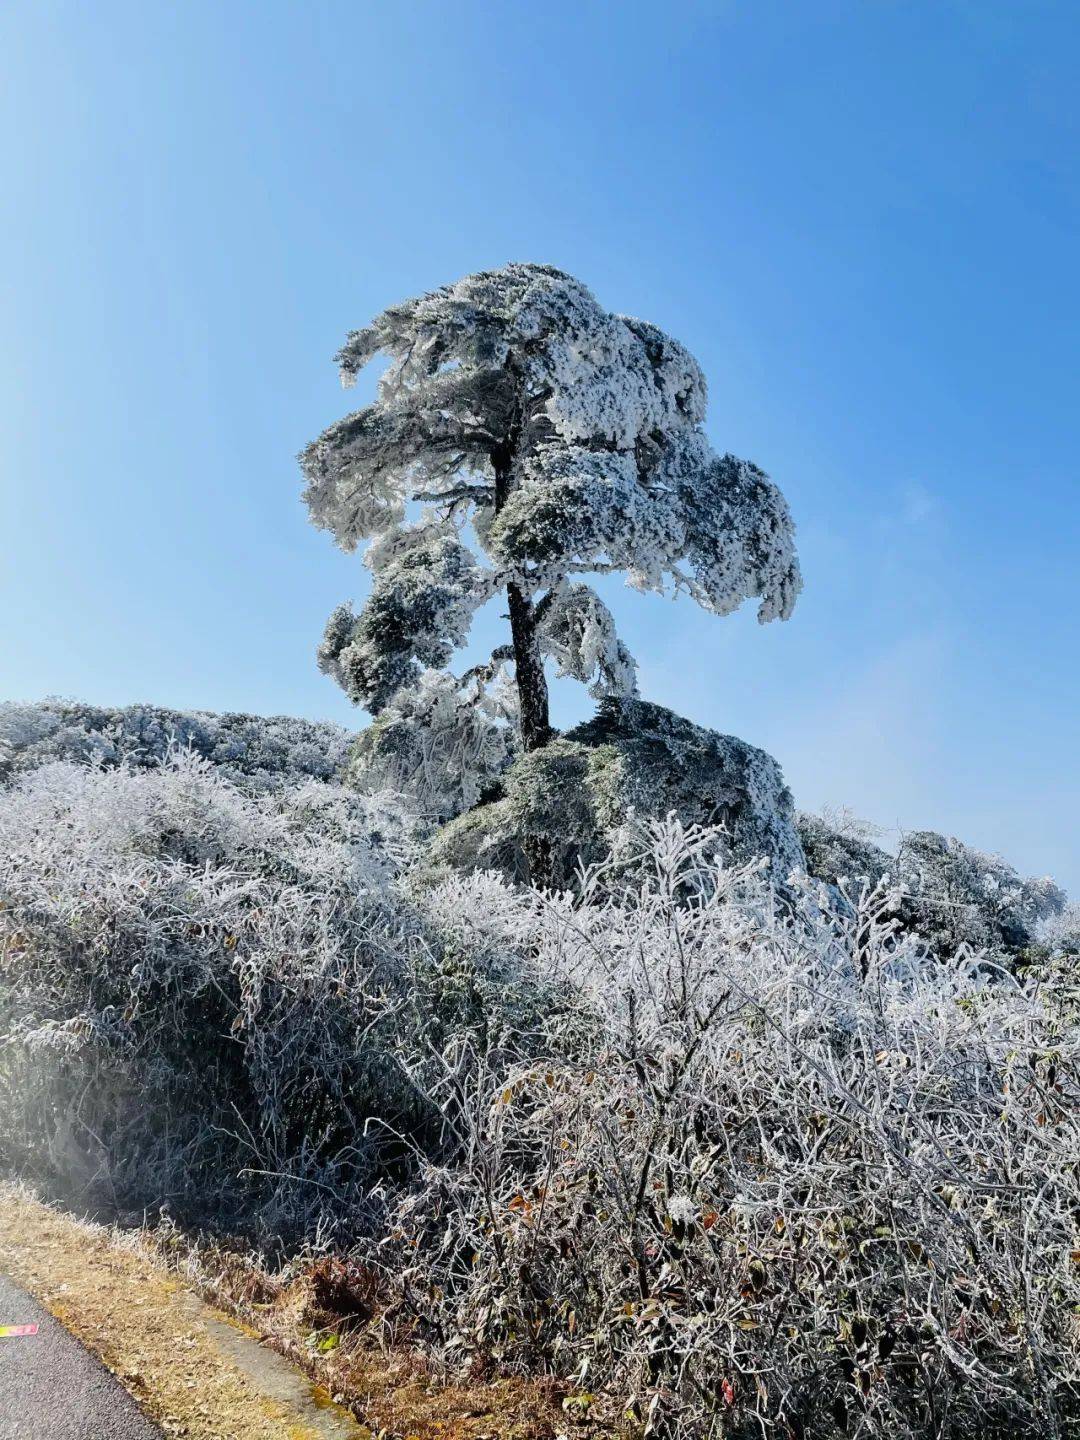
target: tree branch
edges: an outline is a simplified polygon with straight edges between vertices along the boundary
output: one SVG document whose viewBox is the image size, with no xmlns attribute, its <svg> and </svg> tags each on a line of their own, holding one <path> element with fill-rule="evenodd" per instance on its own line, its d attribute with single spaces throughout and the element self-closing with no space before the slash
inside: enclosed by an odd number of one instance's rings
<svg viewBox="0 0 1080 1440">
<path fill-rule="evenodd" d="M 432 490 L 414 492 L 412 498 L 416 501 L 430 503 L 452 503 L 464 499 L 478 499 L 490 502 L 494 496 L 493 487 L 462 484 L 445 490 L 437 491 Z"/>
</svg>

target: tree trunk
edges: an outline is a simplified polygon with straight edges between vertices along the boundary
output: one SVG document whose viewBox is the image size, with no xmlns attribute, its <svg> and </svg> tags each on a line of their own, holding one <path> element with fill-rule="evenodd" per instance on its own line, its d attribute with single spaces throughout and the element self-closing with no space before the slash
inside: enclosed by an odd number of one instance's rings
<svg viewBox="0 0 1080 1440">
<path fill-rule="evenodd" d="M 507 588 L 515 664 L 515 675 L 519 698 L 521 736 L 523 748 L 527 752 L 541 748 L 551 737 L 548 688 L 535 631 L 534 608 L 531 601 L 516 584 L 510 583 Z"/>
<path fill-rule="evenodd" d="M 520 726 L 523 749 L 528 752 L 541 748 L 551 737 L 548 689 L 536 633 L 534 605 L 528 595 L 517 584 L 510 582 L 507 587 L 509 611 L 514 654 L 515 676 L 519 699 Z M 498 514 L 511 492 L 511 480 L 514 452 L 514 439 L 492 454 L 495 474 L 495 509 Z M 515 440 L 518 426 L 511 429 Z"/>
</svg>

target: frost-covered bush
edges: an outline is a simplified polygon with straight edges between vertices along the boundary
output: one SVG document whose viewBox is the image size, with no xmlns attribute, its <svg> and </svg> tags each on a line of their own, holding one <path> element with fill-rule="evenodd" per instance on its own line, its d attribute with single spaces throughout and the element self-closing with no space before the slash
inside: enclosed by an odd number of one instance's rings
<svg viewBox="0 0 1080 1440">
<path fill-rule="evenodd" d="M 1080 957 L 1080 903 L 1073 902 L 1065 905 L 1055 914 L 1045 917 L 1038 926 L 1036 938 L 1039 944 L 1054 955 Z"/>
<path fill-rule="evenodd" d="M 206 762 L 180 751 L 161 766 L 140 770 L 54 763 L 40 767 L 0 793 L 0 1165 L 79 1202 L 135 1210 L 163 1205 L 190 1216 L 297 1238 L 323 1218 L 356 1226 L 367 1212 L 366 1190 L 393 1158 L 399 1128 L 436 1151 L 442 1122 L 393 1057 L 399 1029 L 444 1039 L 445 1026 L 463 1038 L 482 1026 L 488 1047 L 530 999 L 516 975 L 503 977 L 496 964 L 470 980 L 467 957 L 445 957 L 438 937 L 393 885 L 412 844 L 411 824 L 399 797 L 358 795 L 322 781 L 246 794 Z M 390 1128 L 364 1134 L 372 1114 Z"/>
<path fill-rule="evenodd" d="M 154 766 L 172 747 L 179 746 L 207 759 L 244 784 L 297 783 L 307 778 L 328 779 L 339 774 L 353 737 L 340 726 L 294 718 L 178 711 L 159 706 L 139 705 L 111 709 L 68 700 L 50 699 L 32 704 L 0 703 L 0 780 L 51 761 L 95 759 L 110 765 L 123 761 L 132 766 Z"/>
<path fill-rule="evenodd" d="M 1062 912 L 1066 896 L 1049 877 L 1021 877 L 1007 861 L 931 831 L 905 833 L 898 848 L 897 877 L 907 893 L 912 896 L 912 923 L 936 948 L 948 954 L 963 944 L 973 949 L 990 949 L 1016 954 L 1032 942 L 1040 922 Z"/>
<path fill-rule="evenodd" d="M 429 879 L 401 796 L 358 795 L 326 781 L 243 789 L 208 762 L 179 749 L 154 767 L 45 763 L 0 789 L 0 1166 L 80 1205 L 140 1216 L 144 1208 L 278 1242 L 348 1240 L 384 1277 L 383 1331 L 431 1344 L 444 1362 L 558 1375 L 570 1388 L 567 1407 L 673 1440 L 758 1436 L 1065 1440 L 1080 1422 L 1080 993 L 1067 918 L 1043 929 L 1046 961 L 1010 972 L 986 954 L 933 952 L 902 923 L 906 900 L 895 882 L 841 893 L 821 881 L 790 879 L 780 899 L 762 862 L 728 866 L 729 832 L 662 821 L 624 830 L 639 863 L 597 868 L 571 893 L 541 892 L 485 873 Z"/>
<path fill-rule="evenodd" d="M 431 1094 L 460 1143 L 455 1164 L 418 1162 L 421 1180 L 395 1191 L 389 1236 L 375 1252 L 407 1315 L 418 1316 L 453 1363 L 477 1354 L 514 1368 L 551 1371 L 574 1382 L 569 1405 L 668 1436 L 878 1437 L 893 1439 L 1067 1436 L 1080 1421 L 1080 1151 L 1079 1030 L 1052 990 L 960 958 L 938 958 L 897 929 L 895 892 L 865 889 L 854 906 L 832 907 L 830 891 L 809 881 L 780 911 L 759 867 L 716 868 L 717 834 L 653 825 L 651 866 L 635 891 L 614 895 L 598 875 L 576 899 L 511 888 L 491 874 L 448 879 L 429 899 L 429 914 L 459 928 L 465 948 L 530 953 L 539 979 L 576 997 L 554 1028 L 568 1043 L 510 1067 L 460 1043 L 401 1056 L 416 1085 Z"/>
<path fill-rule="evenodd" d="M 874 829 L 846 814 L 819 816 L 799 814 L 798 827 L 809 874 L 853 896 L 865 882 L 872 887 L 890 876 L 903 890 L 902 922 L 945 956 L 963 947 L 971 951 L 985 950 L 1002 957 L 1020 957 L 1035 941 L 1041 924 L 1062 913 L 1066 896 L 1050 878 L 1025 878 L 999 856 L 990 855 L 932 831 L 905 832 L 893 856 L 873 843 Z"/>
<path fill-rule="evenodd" d="M 805 857 L 807 874 L 832 885 L 858 891 L 864 881 L 872 888 L 885 876 L 896 871 L 896 859 L 874 843 L 876 831 L 847 812 L 818 815 L 800 812 L 797 816 L 797 828 Z"/>
</svg>

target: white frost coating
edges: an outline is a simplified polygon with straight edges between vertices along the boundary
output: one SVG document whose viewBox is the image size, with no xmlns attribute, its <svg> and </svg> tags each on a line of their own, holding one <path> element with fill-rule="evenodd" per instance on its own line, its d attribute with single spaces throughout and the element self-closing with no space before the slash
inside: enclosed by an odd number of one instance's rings
<svg viewBox="0 0 1080 1440">
<path fill-rule="evenodd" d="M 513 760 L 516 750 L 516 691 L 505 684 L 502 670 L 488 687 L 475 674 L 462 681 L 447 672 L 425 670 L 415 686 L 402 689 L 357 740 L 348 777 L 360 791 L 403 793 L 410 797 L 423 817 L 442 822 L 472 807 Z"/>
<path fill-rule="evenodd" d="M 551 592 L 551 601 L 542 618 L 540 626 L 540 651 L 553 658 L 560 674 L 588 684 L 590 693 L 597 698 L 629 698 L 637 695 L 636 661 L 616 635 L 613 616 L 591 587 L 578 583 L 563 582 Z"/>
<path fill-rule="evenodd" d="M 358 617 L 348 603 L 337 608 L 331 615 L 317 655 L 319 668 L 337 680 L 351 697 L 377 715 L 402 688 L 417 684 L 422 667 L 446 665 L 455 648 L 465 641 L 474 611 L 493 593 L 494 573 L 480 566 L 449 523 L 428 521 L 412 526 L 401 525 L 379 536 L 365 557 L 375 579 L 368 603 Z"/>
<path fill-rule="evenodd" d="M 272 717 L 176 710 L 143 704 L 114 709 L 55 698 L 32 704 L 0 703 L 0 781 L 54 761 L 154 768 L 175 750 L 188 751 L 209 761 L 231 780 L 247 789 L 299 783 L 308 778 L 328 781 L 336 776 L 346 759 L 352 736 L 337 725 L 282 716 Z"/>
<path fill-rule="evenodd" d="M 642 487 L 634 457 L 624 454 L 592 451 L 580 446 L 548 447 L 523 462 L 520 483 L 487 533 L 485 542 L 494 556 L 510 569 L 530 569 L 536 583 L 551 583 L 573 571 L 619 569 L 650 575 L 650 588 L 662 589 L 663 554 L 678 553 L 685 541 L 685 530 L 663 493 L 651 493 Z"/>
<path fill-rule="evenodd" d="M 893 855 L 872 842 L 882 833 L 858 820 L 848 811 L 799 816 L 798 826 L 810 876 L 841 887 L 851 896 L 861 883 L 877 884 L 889 876 L 905 895 L 902 910 L 905 925 L 920 936 L 941 956 L 963 947 L 1008 960 L 1024 954 L 1040 934 L 1040 928 L 1065 909 L 1066 895 L 1049 877 L 1023 877 L 1002 858 L 965 845 L 962 841 L 927 830 L 904 833 Z"/>
<path fill-rule="evenodd" d="M 606 311 L 579 281 L 549 266 L 511 263 L 391 307 L 349 338 L 337 357 L 346 385 L 378 353 L 390 358 L 373 404 L 333 424 L 301 455 L 310 517 L 348 549 L 374 537 L 393 559 L 375 561 L 376 591 L 360 618 L 336 611 L 319 660 L 359 702 L 377 709 L 403 686 L 415 686 L 420 665 L 441 666 L 464 637 L 478 597 L 512 582 L 538 605 L 572 573 L 621 570 L 633 586 L 658 591 L 683 590 L 705 608 L 722 615 L 755 597 L 761 622 L 789 616 L 801 585 L 791 518 L 781 493 L 755 465 L 713 452 L 703 432 L 707 388 L 700 368 L 685 348 L 651 324 Z M 423 540 L 432 555 L 404 581 L 397 545 L 410 503 L 432 504 L 446 523 L 438 539 Z M 493 566 L 479 582 L 480 567 L 452 535 L 452 525 L 470 523 Z M 420 638 L 404 644 L 398 623 L 407 610 Z M 439 595 L 426 612 L 421 593 L 428 570 Z"/>
</svg>

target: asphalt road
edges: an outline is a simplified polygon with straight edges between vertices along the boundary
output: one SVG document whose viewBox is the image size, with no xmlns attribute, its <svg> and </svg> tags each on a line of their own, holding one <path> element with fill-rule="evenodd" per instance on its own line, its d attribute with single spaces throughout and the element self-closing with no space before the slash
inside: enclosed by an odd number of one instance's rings
<svg viewBox="0 0 1080 1440">
<path fill-rule="evenodd" d="M 41 1306 L 6 1277 L 0 1273 L 0 1326 L 35 1323 L 40 1326 L 37 1336 L 0 1338 L 0 1440 L 159 1440 L 163 1433 L 145 1417 L 132 1399 L 110 1372 Z"/>
</svg>

